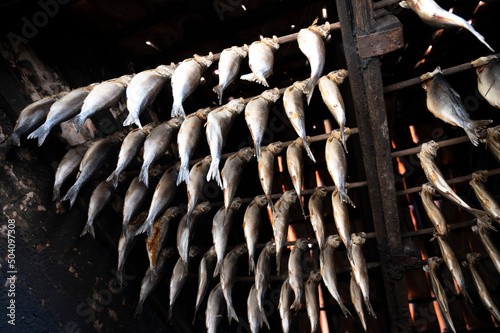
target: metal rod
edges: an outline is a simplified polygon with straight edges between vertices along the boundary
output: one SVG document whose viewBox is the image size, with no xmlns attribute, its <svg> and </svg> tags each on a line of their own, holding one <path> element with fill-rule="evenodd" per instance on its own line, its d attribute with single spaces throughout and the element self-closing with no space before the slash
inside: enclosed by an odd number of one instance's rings
<svg viewBox="0 0 500 333">
<path fill-rule="evenodd" d="M 373 8 L 376 10 L 385 7 L 395 4 L 397 4 L 402 1 L 400 0 L 381 0 L 383 1 L 378 1 L 373 3 Z"/>
<path fill-rule="evenodd" d="M 467 136 L 462 136 L 464 137 L 459 137 L 451 139 L 440 141 L 436 141 L 439 145 L 440 149 L 442 147 L 446 147 L 467 142 L 469 142 L 469 140 Z M 419 153 L 421 149 L 421 145 L 419 145 L 419 146 L 394 152 L 390 154 L 394 158 L 399 157 L 406 156 Z"/>
</svg>

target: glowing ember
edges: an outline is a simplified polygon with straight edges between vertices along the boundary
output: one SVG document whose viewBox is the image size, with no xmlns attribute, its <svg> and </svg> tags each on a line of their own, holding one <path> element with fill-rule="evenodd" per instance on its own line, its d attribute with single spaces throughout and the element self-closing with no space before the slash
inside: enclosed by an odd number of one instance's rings
<svg viewBox="0 0 500 333">
<path fill-rule="evenodd" d="M 434 33 L 432 39 L 433 40 L 437 38 L 443 33 L 444 29 L 440 29 L 435 32 Z"/>
<path fill-rule="evenodd" d="M 431 45 L 429 45 L 429 46 L 425 53 L 424 52 L 424 56 L 425 56 L 429 55 L 432 50 L 433 46 Z"/>
<path fill-rule="evenodd" d="M 323 183 L 320 176 L 318 171 L 317 170 L 315 171 L 316 181 L 317 187 L 323 186 Z"/>
<path fill-rule="evenodd" d="M 473 10 L 473 14 L 477 14 L 476 13 L 479 9 L 479 8 L 485 4 L 485 2 L 483 1 L 479 1 L 479 2 L 474 11 Z"/>
<path fill-rule="evenodd" d="M 393 149 L 396 149 L 396 145 L 394 140 L 391 140 L 391 144 Z"/>
<path fill-rule="evenodd" d="M 332 125 L 331 124 L 330 119 L 325 119 L 324 121 L 325 133 L 331 133 L 332 129 Z"/>
<path fill-rule="evenodd" d="M 449 13 L 453 13 L 454 9 L 453 7 L 449 9 Z"/>
<path fill-rule="evenodd" d="M 440 332 L 447 332 L 447 327 L 445 321 L 445 320 L 439 309 L 439 305 L 438 305 L 437 301 L 433 301 L 434 311 L 435 309 L 436 317 L 437 317 L 440 329 Z"/>
<path fill-rule="evenodd" d="M 322 10 L 322 15 L 325 20 L 328 16 L 327 15 L 327 10 L 328 9 L 324 8 Z"/>
<path fill-rule="evenodd" d="M 419 138 L 416 132 L 415 126 L 411 125 L 409 127 L 410 134 L 413 142 L 416 144 L 419 142 Z M 422 63 L 426 61 L 423 58 Z"/>
<path fill-rule="evenodd" d="M 471 19 L 467 21 L 470 25 L 473 25 L 473 20 Z"/>
<path fill-rule="evenodd" d="M 282 189 L 283 193 L 286 192 L 286 188 L 284 184 L 282 184 Z"/>
<path fill-rule="evenodd" d="M 288 226 L 287 241 L 290 242 L 295 242 L 297 240 L 297 236 L 292 225 L 290 225 Z"/>
<path fill-rule="evenodd" d="M 267 208 L 268 216 L 272 226 L 273 223 L 273 213 L 271 208 L 268 204 Z"/>
<path fill-rule="evenodd" d="M 283 158 L 282 156 L 278 156 L 277 158 L 278 160 L 278 164 L 279 172 L 282 173 L 284 169 L 283 166 Z"/>
<path fill-rule="evenodd" d="M 324 333 L 329 333 L 329 329 L 326 311 L 322 310 L 320 312 L 320 322 L 321 332 Z M 323 297 L 321 285 L 318 285 L 318 289 L 319 299 L 320 309 L 324 309 L 324 299 Z"/>
<path fill-rule="evenodd" d="M 414 67 L 414 69 L 418 68 L 419 66 L 425 63 L 425 59 L 423 59 L 418 62 L 417 63 Z"/>
<path fill-rule="evenodd" d="M 241 6 L 244 11 L 246 11 L 247 10 L 245 6 L 242 4 Z"/>
<path fill-rule="evenodd" d="M 409 310 L 412 321 L 413 322 L 415 322 L 415 307 L 416 307 L 414 303 L 409 303 Z M 411 299 L 410 297 L 409 299 Z"/>
<path fill-rule="evenodd" d="M 398 156 L 397 159 L 396 158 L 398 165 L 398 172 L 401 176 L 402 175 L 406 173 L 406 169 L 403 163 L 402 163 L 400 158 Z"/>
<path fill-rule="evenodd" d="M 418 230 L 418 226 L 416 216 L 414 215 L 416 215 L 414 211 L 415 209 L 414 205 L 409 205 L 409 210 L 413 225 L 415 230 Z"/>
</svg>

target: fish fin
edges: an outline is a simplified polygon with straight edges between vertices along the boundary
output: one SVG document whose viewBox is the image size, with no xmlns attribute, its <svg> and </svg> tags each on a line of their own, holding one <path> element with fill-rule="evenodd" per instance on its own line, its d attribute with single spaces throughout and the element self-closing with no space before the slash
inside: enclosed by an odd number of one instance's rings
<svg viewBox="0 0 500 333">
<path fill-rule="evenodd" d="M 470 213 L 471 213 L 479 219 L 485 221 L 489 220 L 490 218 L 488 214 L 484 211 L 477 209 L 471 208 Z"/>
<path fill-rule="evenodd" d="M 341 141 L 343 146 L 346 153 L 348 153 L 346 142 L 346 140 L 344 130 L 344 125 L 342 125 L 340 129 Z"/>
<path fill-rule="evenodd" d="M 266 199 L 268 199 L 268 206 L 271 210 L 271 212 L 274 212 L 274 202 L 273 204 L 272 200 L 270 196 Z M 267 198 L 267 195 L 266 196 Z"/>
<path fill-rule="evenodd" d="M 298 311 L 300 308 L 300 304 L 301 306 L 300 301 L 299 303 L 297 299 L 295 299 L 293 303 L 290 307 L 290 309 L 295 310 L 293 311 Z"/>
<path fill-rule="evenodd" d="M 236 322 L 240 323 L 237 315 L 234 309 L 234 307 L 228 305 L 227 307 L 228 315 L 228 320 L 231 325 L 231 323 L 232 319 L 236 320 Z"/>
<path fill-rule="evenodd" d="M 303 139 L 302 142 L 303 140 L 303 146 L 304 146 L 309 157 L 313 162 L 314 163 L 316 163 L 315 157 L 314 156 L 309 146 L 309 145 L 306 140 Z"/>
<path fill-rule="evenodd" d="M 410 7 L 408 3 L 406 2 L 408 1 L 401 1 L 400 3 L 399 1 L 399 6 L 401 6 L 401 7 L 406 9 L 410 9 Z"/>
<path fill-rule="evenodd" d="M 304 204 L 301 198 L 299 196 L 300 205 L 303 217 L 305 218 L 303 219 L 307 219 L 306 212 L 305 214 Z"/>
<path fill-rule="evenodd" d="M 117 282 L 122 286 L 124 286 L 124 275 L 125 275 L 122 268 L 121 270 L 120 267 L 117 269 L 116 278 Z"/>
<path fill-rule="evenodd" d="M 478 132 L 482 130 L 489 124 L 493 121 L 491 120 L 475 120 L 468 123 L 468 126 L 464 128 L 464 129 L 470 140 L 474 146 L 478 146 L 479 144 L 479 136 Z"/>
<path fill-rule="evenodd" d="M 52 199 L 54 201 L 58 201 L 60 198 L 60 188 L 54 186 L 53 190 L 53 194 Z"/>
<path fill-rule="evenodd" d="M 131 126 L 129 125 L 136 124 L 142 131 L 142 126 L 138 117 L 133 116 L 130 112 L 129 114 L 123 123 L 123 126 Z"/>
<path fill-rule="evenodd" d="M 468 293 L 465 289 L 462 289 L 461 292 L 465 300 L 467 300 L 470 304 L 474 306 L 474 304 L 471 298 Z"/>
<path fill-rule="evenodd" d="M 216 159 L 212 160 L 209 170 L 207 174 L 207 181 L 209 181 L 214 178 L 221 189 L 223 188 L 222 182 L 219 170 L 219 165 L 220 161 L 217 157 Z"/>
<path fill-rule="evenodd" d="M 356 208 L 356 207 L 348 195 L 344 192 L 339 192 L 339 193 L 341 200 L 349 204 L 354 208 Z"/>
<path fill-rule="evenodd" d="M 185 185 L 189 185 L 189 171 L 187 167 L 183 166 L 179 167 L 178 176 L 176 184 L 177 186 L 181 184 L 183 181 L 187 184 Z"/>
<path fill-rule="evenodd" d="M 141 171 L 139 177 L 139 181 L 141 181 L 147 186 L 145 187 L 149 187 L 149 172 L 148 174 L 150 164 L 146 164 L 142 166 Z"/>
<path fill-rule="evenodd" d="M 350 315 L 352 318 L 352 315 L 345 305 L 343 304 L 341 300 L 338 303 L 345 317 L 348 318 Z"/>
<path fill-rule="evenodd" d="M 214 270 L 213 277 L 216 277 L 220 273 L 222 266 L 222 261 L 217 261 L 216 266 Z"/>
<path fill-rule="evenodd" d="M 169 308 L 167 319 L 169 321 L 171 321 L 173 309 L 172 310 L 173 306 L 173 303 Z"/>
<path fill-rule="evenodd" d="M 315 84 L 314 80 L 310 79 L 309 79 L 304 89 L 304 93 L 306 94 L 307 100 L 307 104 L 309 105 L 314 91 L 315 85 Z"/>
<path fill-rule="evenodd" d="M 249 254 L 249 266 L 248 273 L 250 276 L 252 271 L 253 273 L 255 270 L 255 264 L 253 255 Z"/>
<path fill-rule="evenodd" d="M 491 52 L 495 52 L 495 50 L 488 44 L 483 36 L 470 25 L 467 21 L 463 20 L 463 24 L 462 26 L 472 33 L 476 38 L 488 48 Z"/>
<path fill-rule="evenodd" d="M 367 308 L 368 313 L 376 319 L 377 319 L 377 317 L 373 308 L 369 299 L 367 298 L 365 298 L 364 301 Z"/>
<path fill-rule="evenodd" d="M 242 80 L 245 80 L 258 83 L 265 86 L 265 87 L 269 87 L 269 85 L 265 77 L 261 75 L 258 75 L 254 73 L 251 73 L 243 75 L 239 78 Z"/>
<path fill-rule="evenodd" d="M 120 172 L 118 172 L 115 170 L 106 180 L 106 182 L 113 182 L 113 187 L 116 189 L 118 187 L 120 175 Z"/>
<path fill-rule="evenodd" d="M 40 127 L 30 134 L 29 134 L 27 138 L 29 139 L 33 139 L 38 138 L 38 146 L 41 146 L 50 132 L 51 128 L 47 128 L 45 125 L 41 125 Z"/>
<path fill-rule="evenodd" d="M 176 103 L 172 105 L 171 116 L 171 118 L 174 118 L 180 116 L 186 118 L 185 112 L 183 107 L 182 102 L 180 103 Z"/>
<path fill-rule="evenodd" d="M 278 250 L 278 248 L 276 248 L 276 258 L 277 272 L 278 276 L 280 274 L 280 270 L 281 256 L 281 250 Z"/>
<path fill-rule="evenodd" d="M 93 239 L 95 239 L 95 232 L 93 224 L 93 220 L 89 220 L 85 226 L 83 230 L 80 235 L 80 237 L 82 237 L 89 233 L 92 235 Z"/>
<path fill-rule="evenodd" d="M 269 331 L 270 329 L 270 325 L 268 321 L 264 311 L 261 311 L 261 325 L 260 325 L 262 328 L 262 323 L 265 323 Z"/>
<path fill-rule="evenodd" d="M 136 308 L 134 315 L 135 318 L 140 317 L 142 313 L 143 305 L 144 304 L 140 301 L 139 301 Z"/>
<path fill-rule="evenodd" d="M 153 222 L 151 221 L 145 221 L 141 227 L 137 230 L 135 234 L 136 236 L 141 234 L 143 233 L 147 233 L 150 240 L 152 239 L 153 231 Z"/>
<path fill-rule="evenodd" d="M 213 91 L 217 93 L 219 102 L 219 105 L 223 104 L 222 103 L 223 94 L 223 90 L 221 88 L 220 84 L 216 86 L 213 89 Z"/>
<path fill-rule="evenodd" d="M 257 159 L 260 159 L 262 155 L 261 156 L 261 151 L 262 149 L 260 143 L 255 143 L 254 147 L 255 149 L 255 154 L 257 157 Z"/>
<path fill-rule="evenodd" d="M 74 125 L 76 133 L 80 132 L 87 118 L 83 117 L 83 119 L 79 114 L 67 122 L 69 123 L 67 124 Z"/>
<path fill-rule="evenodd" d="M 79 182 L 77 181 L 68 191 L 61 201 L 64 201 L 69 200 L 70 202 L 70 208 L 71 208 L 76 200 L 77 197 L 80 189 L 79 186 Z"/>
</svg>

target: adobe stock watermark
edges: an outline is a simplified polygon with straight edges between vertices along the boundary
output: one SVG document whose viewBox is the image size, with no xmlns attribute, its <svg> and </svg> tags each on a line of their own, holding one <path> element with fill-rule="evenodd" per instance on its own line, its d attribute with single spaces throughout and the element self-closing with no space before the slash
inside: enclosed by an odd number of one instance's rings
<svg viewBox="0 0 500 333">
<path fill-rule="evenodd" d="M 21 19 L 22 26 L 19 34 L 12 31 L 8 33 L 7 37 L 16 52 L 19 52 L 19 46 L 22 44 L 26 44 L 38 34 L 40 29 L 46 26 L 51 18 L 55 17 L 59 12 L 61 5 L 69 4 L 70 0 L 39 0 L 37 3 L 40 9 L 34 13 L 31 17 L 23 16 Z"/>
</svg>

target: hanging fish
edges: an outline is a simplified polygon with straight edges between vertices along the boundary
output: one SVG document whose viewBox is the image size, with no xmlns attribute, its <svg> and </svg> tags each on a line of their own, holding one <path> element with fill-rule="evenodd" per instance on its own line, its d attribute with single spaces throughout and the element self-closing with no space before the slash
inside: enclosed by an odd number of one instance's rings
<svg viewBox="0 0 500 333">
<path fill-rule="evenodd" d="M 240 149 L 237 153 L 232 155 L 227 159 L 221 172 L 223 186 L 224 198 L 224 203 L 225 209 L 227 214 L 229 207 L 232 202 L 237 189 L 243 175 L 244 168 L 247 163 L 253 158 L 253 149 L 249 147 Z"/>
<path fill-rule="evenodd" d="M 490 229 L 497 231 L 491 226 L 490 222 L 482 220 L 478 218 L 477 225 L 471 227 L 472 231 L 477 234 L 480 238 L 483 244 L 486 251 L 491 259 L 496 270 L 500 273 L 500 251 L 496 248 L 495 244 L 490 237 L 489 230 Z"/>
<path fill-rule="evenodd" d="M 108 182 L 113 182 L 113 186 L 116 188 L 118 185 L 118 181 L 122 173 L 133 160 L 136 156 L 139 150 L 143 144 L 147 136 L 155 126 L 153 123 L 145 125 L 141 130 L 140 128 L 132 130 L 125 138 L 121 146 L 116 169 L 113 172 L 106 180 Z"/>
<path fill-rule="evenodd" d="M 312 226 L 317 240 L 320 251 L 322 251 L 325 243 L 324 217 L 323 199 L 325 198 L 328 192 L 325 186 L 315 188 L 313 193 L 309 200 L 308 207 L 309 208 L 310 220 Z"/>
<path fill-rule="evenodd" d="M 306 303 L 306 307 L 311 326 L 311 332 L 314 333 L 317 331 L 319 324 L 319 311 L 320 313 L 319 304 L 318 285 L 322 278 L 319 270 L 313 270 L 304 284 L 304 288 Z"/>
<path fill-rule="evenodd" d="M 259 235 L 260 226 L 261 220 L 261 210 L 268 202 L 265 195 L 256 196 L 248 206 L 245 212 L 243 220 L 243 228 L 248 250 L 249 258 L 249 274 L 255 270 L 255 264 L 254 257 Z"/>
<path fill-rule="evenodd" d="M 203 256 L 203 258 L 201 259 L 198 271 L 198 289 L 196 303 L 195 311 L 193 321 L 193 326 L 195 321 L 197 312 L 204 298 L 209 286 L 212 279 L 213 273 L 214 267 L 215 269 L 216 253 L 213 245 Z"/>
<path fill-rule="evenodd" d="M 487 128 L 486 133 L 486 138 L 481 141 L 485 143 L 486 143 L 487 148 L 488 148 L 498 162 L 500 163 L 500 126 L 497 126 L 493 127 Z"/>
<path fill-rule="evenodd" d="M 264 91 L 261 95 L 253 98 L 249 101 L 245 108 L 245 119 L 253 139 L 256 157 L 261 158 L 261 146 L 263 138 L 267 128 L 269 113 L 272 106 L 279 98 L 281 94 L 278 88 Z"/>
<path fill-rule="evenodd" d="M 330 25 L 328 21 L 324 25 L 318 26 L 317 23 L 318 19 L 317 17 L 309 28 L 300 30 L 297 36 L 297 40 L 299 48 L 301 51 L 307 58 L 311 68 L 311 76 L 304 91 L 307 96 L 307 101 L 309 105 L 313 94 L 314 88 L 323 72 L 325 61 L 325 49 L 324 40 L 330 35 Z"/>
<path fill-rule="evenodd" d="M 105 81 L 96 85 L 84 100 L 81 110 L 69 123 L 74 124 L 75 126 L 76 132 L 79 132 L 87 119 L 99 111 L 111 107 L 116 104 L 125 93 L 126 88 L 132 79 L 134 75 L 125 75 L 118 78 Z"/>
<path fill-rule="evenodd" d="M 467 253 L 466 256 L 467 261 L 463 261 L 462 264 L 464 267 L 468 267 L 471 271 L 473 279 L 475 285 L 479 295 L 482 302 L 485 307 L 497 321 L 500 321 L 500 312 L 488 290 L 489 289 L 481 277 L 476 267 L 479 261 L 480 255 L 479 253 Z"/>
<path fill-rule="evenodd" d="M 85 234 L 90 233 L 95 240 L 94 222 L 98 214 L 106 207 L 109 202 L 114 191 L 113 186 L 105 181 L 103 181 L 96 187 L 92 193 L 89 204 L 88 213 L 88 217 L 87 222 L 83 230 L 80 235 L 82 238 Z"/>
<path fill-rule="evenodd" d="M 221 284 L 219 282 L 212 290 L 209 295 L 209 296 L 205 313 L 205 318 L 207 333 L 216 333 L 218 327 L 223 313 L 225 308 L 223 302 L 224 304 L 224 296 L 222 292 Z"/>
<path fill-rule="evenodd" d="M 341 198 L 339 190 L 335 190 L 332 194 L 332 203 L 334 219 L 336 227 L 343 242 L 345 246 L 349 260 L 352 261 L 351 237 L 350 228 L 350 223 L 348 209 L 346 204 Z"/>
<path fill-rule="evenodd" d="M 250 46 L 248 52 L 249 62 L 249 66 L 253 73 L 242 75 L 240 79 L 259 83 L 260 84 L 269 87 L 266 79 L 273 74 L 274 54 L 279 48 L 279 40 L 275 35 L 271 38 L 263 38 L 259 41 L 253 42 Z"/>
<path fill-rule="evenodd" d="M 470 63 L 476 68 L 478 80 L 478 89 L 481 95 L 487 100 L 489 104 L 497 108 L 500 108 L 500 63 L 496 55 L 492 55 L 487 57 L 482 57 Z"/>
<path fill-rule="evenodd" d="M 500 206 L 497 201 L 495 197 L 489 190 L 486 186 L 486 180 L 489 175 L 488 171 L 477 171 L 472 174 L 472 179 L 469 183 L 473 189 L 481 205 L 486 212 L 492 219 L 498 223 L 500 223 Z"/>
<path fill-rule="evenodd" d="M 351 273 L 350 288 L 351 300 L 356 311 L 359 317 L 363 327 L 364 331 L 367 332 L 367 329 L 366 320 L 363 308 L 363 296 L 361 291 L 352 272 Z"/>
<path fill-rule="evenodd" d="M 156 126 L 155 128 L 151 130 L 144 143 L 143 163 L 139 177 L 140 180 L 147 186 L 149 185 L 148 172 L 151 164 L 164 155 L 170 145 L 172 138 L 183 122 L 184 118 L 180 117 L 173 118 Z"/>
<path fill-rule="evenodd" d="M 442 261 L 442 259 L 436 257 L 432 257 L 427 259 L 427 264 L 422 267 L 425 272 L 429 273 L 430 278 L 433 292 L 435 296 L 437 302 L 439 306 L 439 309 L 442 315 L 445 319 L 452 332 L 456 332 L 451 316 L 451 312 L 448 303 L 446 293 L 439 280 L 436 273 L 439 266 Z"/>
<path fill-rule="evenodd" d="M 277 155 L 282 151 L 284 147 L 282 142 L 279 141 L 272 143 L 262 150 L 261 158 L 258 158 L 258 169 L 259 177 L 262 188 L 272 209 L 273 206 L 271 196 L 274 177 L 274 161 Z"/>
<path fill-rule="evenodd" d="M 286 241 L 290 217 L 290 210 L 291 206 L 295 203 L 297 199 L 297 195 L 295 190 L 290 190 L 285 192 L 274 206 L 271 224 L 272 224 L 276 247 L 276 258 L 277 270 L 278 274 L 280 273 L 281 255 Z"/>
<path fill-rule="evenodd" d="M 12 144 L 20 147 L 20 137 L 32 132 L 33 131 L 43 124 L 52 105 L 66 95 L 69 92 L 63 92 L 56 95 L 43 98 L 26 106 L 20 113 L 17 120 L 13 131 L 9 138 L 6 139 L 7 144 Z"/>
<path fill-rule="evenodd" d="M 263 310 L 260 309 L 257 303 L 256 291 L 256 287 L 254 283 L 251 289 L 247 299 L 247 315 L 249 323 L 251 333 L 258 333 L 262 327 L 264 322 L 267 326 L 270 330 L 270 326 L 267 320 L 267 318 Z"/>
<path fill-rule="evenodd" d="M 291 326 L 293 318 L 292 312 L 290 308 L 292 304 L 293 300 L 293 296 L 292 289 L 289 283 L 289 276 L 283 283 L 280 291 L 280 295 L 278 307 L 280 315 L 282 325 L 283 333 L 289 333 Z"/>
<path fill-rule="evenodd" d="M 255 281 L 256 295 L 258 308 L 262 311 L 264 311 L 263 307 L 263 303 L 267 289 L 270 284 L 271 266 L 271 257 L 276 251 L 275 243 L 272 240 L 266 243 L 264 248 L 259 256 L 257 264 L 255 271 Z"/>
<path fill-rule="evenodd" d="M 347 318 L 349 313 L 351 315 L 349 311 L 343 303 L 338 289 L 338 285 L 334 261 L 334 252 L 339 246 L 342 241 L 338 235 L 330 235 L 326 240 L 325 246 L 322 249 L 320 253 L 320 269 L 323 280 L 325 285 L 328 289 L 333 298 L 337 301 L 345 317 Z"/>
<path fill-rule="evenodd" d="M 210 166 L 211 160 L 211 156 L 207 156 L 202 160 L 194 165 L 191 169 L 189 176 L 189 181 L 187 186 L 188 202 L 188 216 L 192 213 L 199 200 L 203 193 L 203 189 L 206 183 L 206 176 Z"/>
<path fill-rule="evenodd" d="M 76 182 L 74 184 L 68 191 L 61 201 L 70 200 L 70 207 L 72 207 L 76 199 L 81 188 L 99 171 L 106 160 L 112 153 L 119 143 L 122 142 L 126 135 L 124 132 L 119 132 L 108 137 L 96 141 L 86 152 L 80 164 L 79 171 Z"/>
<path fill-rule="evenodd" d="M 366 241 L 366 234 L 363 232 L 359 233 L 353 233 L 351 236 L 351 240 L 352 258 L 351 262 L 352 270 L 354 277 L 361 290 L 362 295 L 369 314 L 376 318 L 377 317 L 374 311 L 370 302 L 369 295 L 369 282 L 368 271 L 365 259 L 361 248 Z"/>
<path fill-rule="evenodd" d="M 187 278 L 187 274 L 185 274 L 184 265 L 182 258 L 179 258 L 174 267 L 170 282 L 169 305 L 168 318 L 169 322 L 171 320 L 173 311 L 173 307 L 179 295 L 181 290 L 185 283 Z M 199 249 L 195 246 L 189 247 L 189 258 L 195 258 L 199 253 Z"/>
<path fill-rule="evenodd" d="M 439 234 L 443 236 L 447 236 L 449 228 L 443 215 L 438 207 L 434 202 L 434 197 L 436 194 L 436 190 L 430 183 L 426 183 L 422 185 L 422 191 L 418 193 L 421 197 L 424 208 L 431 222 Z"/>
<path fill-rule="evenodd" d="M 338 86 L 343 83 L 348 74 L 347 70 L 342 69 L 333 71 L 319 79 L 318 85 L 323 101 L 333 116 L 340 127 L 340 139 L 346 153 L 348 153 L 346 143 L 347 138 L 344 135 L 345 131 L 344 130 L 346 123 L 346 119 L 344 102 Z"/>
<path fill-rule="evenodd" d="M 127 126 L 135 124 L 140 128 L 143 128 L 140 122 L 139 115 L 150 105 L 151 105 L 163 87 L 166 82 L 172 75 L 177 65 L 171 62 L 171 65 L 161 65 L 154 69 L 142 71 L 134 76 L 128 85 L 126 90 L 127 106 L 129 113 L 128 117 L 124 121 L 123 126 Z"/>
<path fill-rule="evenodd" d="M 186 115 L 182 104 L 187 97 L 197 88 L 201 81 L 202 76 L 206 69 L 211 66 L 213 59 L 213 55 L 211 51 L 208 56 L 203 57 L 196 54 L 191 58 L 185 60 L 179 64 L 172 76 L 171 82 L 172 88 L 173 102 L 171 114 L 171 118 L 179 116 L 186 117 Z"/>
<path fill-rule="evenodd" d="M 126 232 L 122 231 L 119 239 L 118 248 L 118 264 L 116 277 L 119 284 L 123 286 L 124 284 L 125 268 L 124 270 L 125 262 L 133 247 L 137 238 L 135 235 L 136 230 L 140 227 L 145 220 L 147 216 L 147 211 L 144 211 L 131 221 L 130 221 L 126 227 Z M 126 234 L 133 235 L 130 237 L 126 237 Z"/>
<path fill-rule="evenodd" d="M 283 96 L 283 101 L 285 112 L 293 127 L 298 135 L 302 140 L 303 145 L 308 155 L 313 162 L 316 163 L 316 161 L 312 152 L 309 147 L 309 143 L 306 136 L 305 116 L 304 107 L 304 90 L 309 80 L 303 81 L 297 81 L 291 86 L 286 89 Z"/>
<path fill-rule="evenodd" d="M 297 311 L 299 310 L 302 301 L 303 293 L 303 268 L 302 266 L 303 262 L 302 258 L 304 253 L 307 249 L 307 241 L 303 238 L 301 238 L 296 240 L 290 255 L 288 263 L 288 273 L 289 283 L 295 294 L 295 299 L 293 303 L 290 307 L 290 309 Z"/>
<path fill-rule="evenodd" d="M 209 171 L 207 175 L 207 182 L 214 178 L 222 189 L 223 187 L 219 171 L 219 166 L 222 153 L 222 149 L 224 145 L 229 131 L 235 119 L 243 110 L 245 106 L 244 98 L 239 98 L 232 101 L 208 114 L 206 126 L 206 136 L 210 149 L 212 160 Z"/>
<path fill-rule="evenodd" d="M 219 105 L 223 104 L 222 103 L 222 99 L 224 90 L 233 82 L 237 75 L 239 71 L 242 60 L 247 56 L 249 48 L 245 43 L 244 46 L 240 47 L 234 46 L 230 48 L 224 49 L 221 53 L 218 65 L 219 84 L 213 88 L 213 91 L 217 93 L 219 101 Z"/>
<path fill-rule="evenodd" d="M 471 120 L 461 99 L 457 92 L 451 86 L 446 80 L 442 74 L 440 67 L 437 67 L 433 72 L 425 74 L 421 76 L 422 86 L 426 92 L 427 99 L 426 100 L 428 110 L 437 118 L 449 124 L 463 128 L 468 136 L 473 145 L 478 146 L 479 142 L 479 133 L 487 127 L 493 120 Z"/>
<path fill-rule="evenodd" d="M 95 86 L 95 84 L 91 84 L 91 85 L 73 90 L 65 95 L 50 106 L 50 110 L 44 123 L 34 131 L 28 135 L 28 139 L 33 139 L 38 138 L 38 146 L 41 146 L 50 132 L 52 128 L 63 122 L 68 120 L 75 116 L 79 111 L 85 99 Z"/>
<path fill-rule="evenodd" d="M 333 130 L 327 141 L 325 148 L 325 159 L 327 163 L 327 167 L 336 187 L 336 191 L 338 191 L 341 199 L 355 208 L 356 207 L 347 194 L 346 182 L 348 169 L 345 152 L 342 146 L 341 137 L 342 137 L 339 130 Z M 346 141 L 350 135 L 350 130 L 347 126 L 344 130 L 344 137 Z"/>
<path fill-rule="evenodd" d="M 55 201 L 60 199 L 60 191 L 62 184 L 78 171 L 81 161 L 84 155 L 87 150 L 87 145 L 79 145 L 69 150 L 64 156 L 61 160 L 59 164 L 55 174 L 55 178 L 53 190 L 53 195 L 52 199 Z"/>
<path fill-rule="evenodd" d="M 155 269 L 149 267 L 144 276 L 141 283 L 141 287 L 139 301 L 136 309 L 135 316 L 142 314 L 142 309 L 144 302 L 149 295 L 156 287 L 158 283 L 161 279 L 164 273 L 165 264 L 168 259 L 172 258 L 176 253 L 175 249 L 171 247 L 161 250 L 158 258 L 157 265 Z"/>
<path fill-rule="evenodd" d="M 287 168 L 291 178 L 294 188 L 299 199 L 300 205 L 304 219 L 306 216 L 304 209 L 304 204 L 302 200 L 302 188 L 304 180 L 304 168 L 302 148 L 304 147 L 303 143 L 301 138 L 297 138 L 293 143 L 288 146 L 286 153 Z"/>
<path fill-rule="evenodd" d="M 234 309 L 232 297 L 232 290 L 236 279 L 238 266 L 239 266 L 239 258 L 247 252 L 246 244 L 239 244 L 230 251 L 225 257 L 223 262 L 223 266 L 221 270 L 221 287 L 227 304 L 228 318 L 230 324 L 233 319 L 239 322 L 238 317 Z"/>
<path fill-rule="evenodd" d="M 223 267 L 223 262 L 226 249 L 227 243 L 235 213 L 241 206 L 242 202 L 240 198 L 235 198 L 227 211 L 222 207 L 218 210 L 213 219 L 212 237 L 215 250 L 217 254 L 217 262 L 216 267 L 214 271 L 214 277 L 219 274 Z"/>
<path fill-rule="evenodd" d="M 451 12 L 446 10 L 441 7 L 433 0 L 406 0 L 399 3 L 400 6 L 404 8 L 413 10 L 420 18 L 423 22 L 430 26 L 438 29 L 456 27 L 464 28 L 471 32 L 477 39 L 487 47 L 490 51 L 495 52 L 487 42 L 484 37 L 475 30 L 467 21 Z"/>
<path fill-rule="evenodd" d="M 184 181 L 189 187 L 189 165 L 190 159 L 198 143 L 202 133 L 204 125 L 211 110 L 209 107 L 204 109 L 200 109 L 192 114 L 188 115 L 180 127 L 177 137 L 178 148 L 181 164 L 177 181 L 177 185 Z"/>
</svg>

